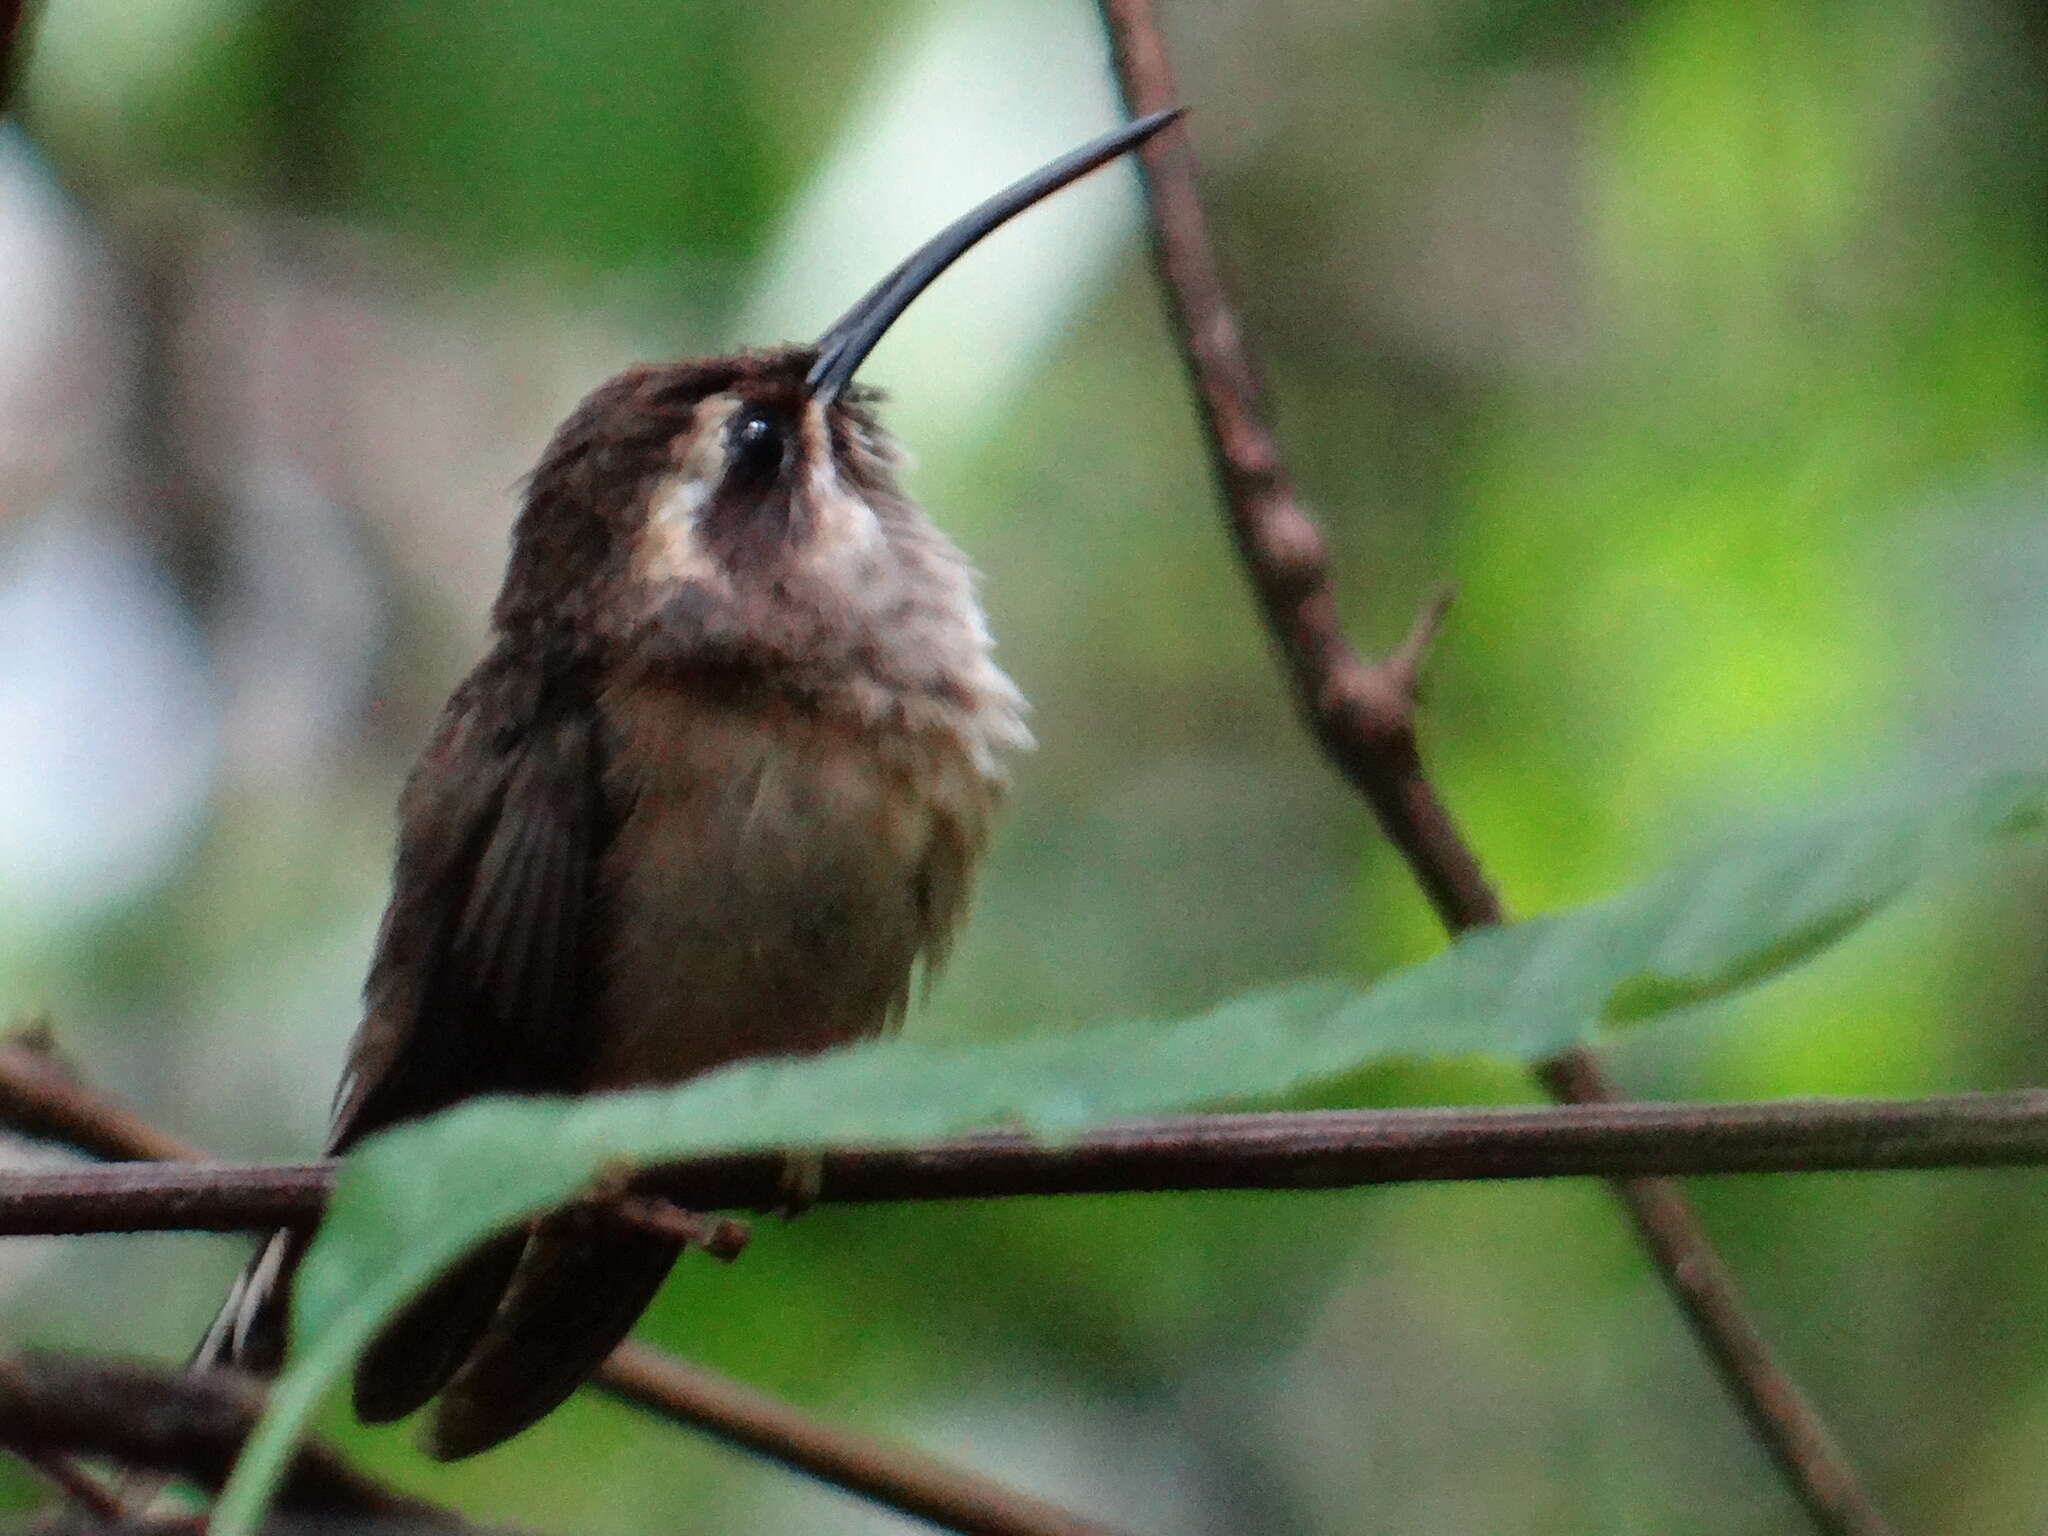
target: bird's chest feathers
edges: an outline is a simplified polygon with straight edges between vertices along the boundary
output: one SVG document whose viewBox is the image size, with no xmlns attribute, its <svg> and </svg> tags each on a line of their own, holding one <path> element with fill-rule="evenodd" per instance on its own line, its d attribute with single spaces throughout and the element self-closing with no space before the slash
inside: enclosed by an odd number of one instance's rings
<svg viewBox="0 0 2048 1536">
<path fill-rule="evenodd" d="M 616 1046 L 600 1073 L 606 1084 L 673 1079 L 738 1056 L 811 1050 L 877 1031 L 901 1014 L 915 961 L 936 958 L 960 914 L 972 865 L 983 844 L 997 789 L 955 733 L 884 731 L 829 718 L 792 700 L 725 701 L 660 683 L 640 683 L 607 696 L 604 705 L 617 747 L 608 788 L 621 813 L 602 882 L 613 934 L 606 988 Z"/>
</svg>

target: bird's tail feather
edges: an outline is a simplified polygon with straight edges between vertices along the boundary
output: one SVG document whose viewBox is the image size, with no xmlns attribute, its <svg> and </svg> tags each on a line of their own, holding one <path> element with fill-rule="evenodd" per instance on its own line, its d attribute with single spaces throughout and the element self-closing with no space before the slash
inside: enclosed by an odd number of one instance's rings
<svg viewBox="0 0 2048 1536">
<path fill-rule="evenodd" d="M 229 1366 L 262 1376 L 274 1375 L 283 1363 L 291 1282 L 306 1249 L 307 1236 L 288 1229 L 272 1234 L 236 1280 L 215 1319 L 192 1355 L 187 1369 L 196 1372 Z"/>
<path fill-rule="evenodd" d="M 625 1224 L 601 1206 L 578 1206 L 538 1221 L 495 1319 L 441 1395 L 426 1438 L 426 1448 L 438 1459 L 453 1460 L 490 1448 L 538 1421 L 575 1391 L 631 1331 L 683 1250 L 678 1240 Z"/>
<path fill-rule="evenodd" d="M 406 1305 L 379 1333 L 358 1362 L 353 1383 L 353 1402 L 358 1417 L 367 1423 L 387 1423 L 409 1415 L 443 1389 L 485 1335 L 515 1275 L 529 1239 L 523 1228 L 494 1238 L 458 1262 Z"/>
<path fill-rule="evenodd" d="M 268 1378 L 281 1367 L 285 1344 L 290 1285 L 306 1246 L 306 1236 L 282 1229 L 269 1237 L 237 1278 L 217 1314 L 188 1361 L 187 1370 L 194 1375 L 230 1367 Z M 163 1494 L 174 1479 L 160 1472 L 131 1472 L 116 1482 L 116 1498 L 139 1522 Z"/>
<path fill-rule="evenodd" d="M 683 1250 L 678 1240 L 626 1224 L 600 1206 L 579 1205 L 488 1242 L 428 1287 L 389 1322 L 360 1359 L 354 1382 L 355 1410 L 365 1422 L 386 1422 L 405 1416 L 439 1395 L 425 1443 L 433 1456 L 450 1461 L 490 1448 L 535 1423 L 574 1392 L 630 1332 Z M 236 1282 L 190 1362 L 194 1372 L 227 1367 L 272 1376 L 282 1365 L 291 1284 L 308 1242 L 305 1234 L 281 1230 L 267 1241 Z"/>
</svg>

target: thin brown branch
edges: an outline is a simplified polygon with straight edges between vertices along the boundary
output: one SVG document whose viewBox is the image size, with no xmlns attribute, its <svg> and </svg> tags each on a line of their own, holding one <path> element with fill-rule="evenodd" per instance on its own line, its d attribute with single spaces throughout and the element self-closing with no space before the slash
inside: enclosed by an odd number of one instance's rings
<svg viewBox="0 0 2048 1536">
<path fill-rule="evenodd" d="M 133 1162 L 115 1166 L 0 1172 L 0 1236 L 71 1235 L 157 1231 L 265 1232 L 280 1227 L 309 1227 L 317 1224 L 334 1180 L 334 1164 L 241 1165 L 175 1162 Z"/>
<path fill-rule="evenodd" d="M 934 1464 L 921 1453 L 880 1443 L 830 1427 L 749 1386 L 630 1341 L 612 1355 L 597 1379 L 608 1394 L 794 1470 L 858 1493 L 946 1529 L 976 1536 L 1115 1536 L 1111 1529 L 961 1469 L 943 1467 L 944 1478 L 934 1478 Z"/>
<path fill-rule="evenodd" d="M 1620 1180 L 1615 1187 L 1667 1288 L 1677 1300 L 1700 1347 L 1741 1404 L 1747 1418 L 1819 1530 L 1841 1536 L 1889 1536 L 1890 1527 L 1860 1484 L 1821 1418 L 1774 1357 L 1769 1344 L 1742 1302 L 1738 1283 L 1703 1231 L 1689 1200 L 1670 1179 L 1640 1177 Z M 1611 1101 L 1616 1093 L 1596 1055 L 1581 1048 L 1544 1065 L 1539 1075 L 1558 1100 L 1582 1106 Z"/>
<path fill-rule="evenodd" d="M 841 1148 L 817 1154 L 819 1203 L 869 1203 L 1175 1191 L 1344 1189 L 1406 1182 L 1895 1170 L 2048 1165 L 2048 1089 L 1906 1100 L 1802 1100 L 1714 1104 L 1602 1104 L 1471 1109 L 1446 1108 L 1186 1116 L 1118 1122 L 1049 1146 L 1020 1133 L 986 1133 L 906 1147 Z M 280 1165 L 132 1162 L 115 1166 L 0 1171 L 0 1236 L 157 1231 L 258 1231 L 319 1222 L 339 1165 L 332 1162 Z M 773 1207 L 782 1197 L 786 1152 L 701 1157 L 646 1171 L 630 1187 L 688 1210 Z"/>
<path fill-rule="evenodd" d="M 222 1372 L 191 1376 L 67 1356 L 33 1354 L 0 1360 L 0 1444 L 25 1454 L 102 1457 L 126 1469 L 174 1475 L 212 1493 L 221 1488 L 259 1412 L 260 1395 L 250 1383 Z M 340 1517 L 450 1529 L 462 1526 L 449 1512 L 399 1494 L 358 1473 L 329 1452 L 310 1445 L 298 1453 L 278 1492 L 277 1508 L 288 1515 Z"/>
<path fill-rule="evenodd" d="M 1360 793 L 1451 932 L 1503 921 L 1503 906 L 1426 776 L 1414 728 L 1416 666 L 1432 625 L 1428 614 L 1391 660 L 1369 665 L 1342 634 L 1322 534 L 1298 503 L 1261 403 L 1261 392 L 1212 248 L 1188 126 L 1183 122 L 1153 138 L 1139 153 L 1149 204 L 1155 257 L 1209 444 L 1230 527 L 1303 718 L 1327 757 Z M 1814 1409 L 1769 1350 L 1687 1199 L 1676 1187 L 1635 1180 L 1618 1187 L 1643 1243 L 1743 1414 L 1817 1529 L 1838 1536 L 1882 1536 L 1889 1528 Z M 1125 105 L 1134 116 L 1183 104 L 1151 0 L 1099 0 Z M 1611 1098 L 1598 1061 L 1579 1050 L 1549 1065 L 1541 1077 L 1554 1096 L 1576 1104 Z"/>
<path fill-rule="evenodd" d="M 1221 490 L 1227 522 L 1303 718 L 1330 761 L 1367 801 L 1448 927 L 1455 931 L 1502 920 L 1501 905 L 1423 771 L 1414 726 L 1415 681 L 1421 654 L 1442 616 L 1446 595 L 1425 606 L 1406 643 L 1389 662 L 1369 663 L 1351 646 L 1341 627 L 1322 533 L 1300 505 L 1261 403 L 1262 392 L 1223 284 L 1198 195 L 1193 151 L 1185 121 L 1161 132 L 1138 153 L 1147 186 L 1154 252 Z M 1177 89 L 1149 0 L 1102 0 L 1125 102 L 1134 115 L 1177 103 Z"/>
<path fill-rule="evenodd" d="M 100 1523 L 125 1519 L 126 1511 L 116 1492 L 71 1457 L 52 1450 L 35 1450 L 9 1446 L 15 1455 L 42 1478 L 82 1515 Z"/>
<path fill-rule="evenodd" d="M 0 1124 L 21 1134 L 58 1143 L 97 1158 L 112 1161 L 201 1161 L 204 1155 L 197 1148 L 163 1132 L 128 1107 L 85 1086 L 57 1052 L 48 1024 L 41 1021 L 12 1029 L 0 1041 Z"/>
</svg>

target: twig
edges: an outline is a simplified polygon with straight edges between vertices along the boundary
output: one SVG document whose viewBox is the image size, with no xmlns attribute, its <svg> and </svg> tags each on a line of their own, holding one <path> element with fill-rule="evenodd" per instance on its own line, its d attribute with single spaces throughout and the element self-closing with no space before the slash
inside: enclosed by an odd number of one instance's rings
<svg viewBox="0 0 2048 1536">
<path fill-rule="evenodd" d="M 1502 905 L 1425 775 L 1414 730 L 1416 669 L 1433 623 L 1430 611 L 1390 661 L 1366 664 L 1342 634 L 1321 533 L 1295 500 L 1211 246 L 1187 126 L 1184 122 L 1152 139 L 1139 153 L 1149 201 L 1155 256 L 1204 425 L 1232 532 L 1305 720 L 1327 757 L 1361 793 L 1447 927 L 1454 932 L 1502 921 Z M 1837 1536 L 1883 1536 L 1890 1528 L 1860 1484 L 1817 1413 L 1771 1355 L 1685 1196 L 1670 1185 L 1631 1179 L 1618 1187 L 1646 1248 L 1748 1422 L 1818 1530 Z M 1182 103 L 1151 0 L 1099 0 L 1126 106 L 1134 116 Z M 1612 1097 L 1599 1064 L 1588 1052 L 1576 1051 L 1548 1065 L 1541 1074 L 1546 1089 L 1569 1103 L 1595 1103 Z"/>
<path fill-rule="evenodd" d="M 249 1383 L 224 1373 L 183 1375 L 66 1356 L 30 1355 L 0 1360 L 0 1443 L 25 1453 L 101 1456 L 126 1468 L 177 1475 L 208 1491 L 218 1492 L 255 1420 L 260 1399 Z M 447 1529 L 463 1524 L 449 1512 L 396 1493 L 355 1471 L 330 1453 L 310 1445 L 298 1453 L 280 1489 L 278 1505 L 285 1513 L 397 1522 Z"/>
<path fill-rule="evenodd" d="M 127 1106 L 85 1087 L 57 1053 L 46 1022 L 12 1028 L 0 1041 L 0 1124 L 25 1135 L 52 1141 L 108 1161 L 201 1161 L 204 1155 L 195 1147 L 161 1131 Z"/>
<path fill-rule="evenodd" d="M 16 1456 L 46 1481 L 82 1514 L 102 1523 L 124 1519 L 127 1512 L 117 1493 L 69 1456 L 53 1450 L 9 1446 Z"/>
<path fill-rule="evenodd" d="M 1106 1526 L 1082 1520 L 1062 1509 L 960 1469 L 946 1468 L 944 1480 L 935 1478 L 929 1457 L 834 1429 L 751 1387 L 630 1341 L 610 1356 L 597 1381 L 608 1394 L 799 1472 L 858 1493 L 951 1531 L 983 1536 L 1114 1536 Z"/>
<path fill-rule="evenodd" d="M 59 1235 L 159 1231 L 262 1232 L 281 1227 L 310 1227 L 317 1224 L 334 1180 L 335 1164 L 238 1165 L 178 1162 L 133 1162 L 115 1166 L 0 1172 L 0 1236 Z"/>
<path fill-rule="evenodd" d="M 1706 1234 L 1690 1201 L 1677 1185 L 1664 1178 L 1630 1178 L 1615 1186 L 1668 1291 L 1678 1302 L 1694 1336 L 1817 1529 L 1832 1536 L 1891 1536 L 1892 1528 L 1863 1487 L 1816 1409 L 1782 1366 L 1743 1302 L 1737 1281 Z M 1553 1097 L 1575 1105 L 1611 1101 L 1616 1093 L 1596 1055 L 1581 1048 L 1543 1065 L 1538 1075 Z"/>
<path fill-rule="evenodd" d="M 1190 1116 L 1118 1122 L 1049 1146 L 1019 1133 L 987 1133 L 913 1146 L 836 1149 L 818 1154 L 818 1203 L 868 1203 L 1171 1191 L 1343 1189 L 1406 1182 L 1895 1170 L 2048 1165 L 2048 1089 L 1904 1100 L 1803 1100 L 1715 1104 L 1614 1103 L 1498 1109 L 1412 1109 Z M 339 1164 L 331 1162 L 274 1165 L 161 1162 L 0 1172 L 0 1237 L 155 1231 L 261 1231 L 283 1226 L 311 1227 L 321 1219 Z M 643 1171 L 630 1188 L 687 1210 L 771 1207 L 781 1196 L 786 1152 L 702 1157 Z"/>
<path fill-rule="evenodd" d="M 600 1370 L 598 1384 L 636 1405 L 810 1477 L 967 1536 L 1121 1536 L 1107 1527 L 1086 1524 L 1062 1509 L 908 1448 L 886 1445 L 829 1427 L 768 1396 L 639 1345 L 629 1345 Z M 200 1163 L 197 1149 L 166 1135 L 124 1106 L 95 1094 L 56 1065 L 46 1030 L 0 1042 L 0 1122 L 126 1165 L 80 1173 L 143 1176 L 169 1166 L 202 1175 L 235 1175 L 239 1170 Z M 251 1225 L 255 1229 L 318 1221 L 337 1165 L 330 1163 L 262 1170 L 251 1183 L 270 1204 Z M 745 1228 L 713 1218 L 694 1218 L 688 1234 L 716 1256 L 731 1256 L 745 1240 Z M 773 1201 L 784 1198 L 787 1160 L 778 1156 L 761 1168 L 760 1185 Z M 636 1214 L 654 1222 L 687 1217 L 688 1211 L 657 1212 L 649 1199 Z"/>
</svg>

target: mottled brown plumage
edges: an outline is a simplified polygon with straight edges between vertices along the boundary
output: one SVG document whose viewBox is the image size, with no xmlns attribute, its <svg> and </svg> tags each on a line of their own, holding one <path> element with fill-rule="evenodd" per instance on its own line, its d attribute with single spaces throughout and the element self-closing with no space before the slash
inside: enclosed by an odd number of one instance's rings
<svg viewBox="0 0 2048 1536">
<path fill-rule="evenodd" d="M 818 344 L 631 370 L 597 388 L 558 429 L 528 483 L 487 655 L 452 696 L 403 794 L 395 882 L 366 987 L 366 1009 L 337 1098 L 331 1148 L 484 1093 L 579 1093 L 677 1082 L 742 1057 L 812 1052 L 875 1034 L 901 1020 L 916 967 L 936 964 L 958 922 L 1002 785 L 1003 756 L 1027 743 L 1021 695 L 997 668 L 967 562 L 896 483 L 896 452 L 850 377 L 869 346 L 933 275 L 995 223 L 1164 125 L 1152 119 L 1089 146 L 979 208 L 874 289 Z M 354 1403 L 365 1420 L 393 1420 L 435 1400 L 428 1448 L 450 1458 L 483 1449 L 534 1422 L 571 1392 L 631 1328 L 678 1256 L 673 1241 L 588 1207 L 549 1215 L 483 1246 L 408 1304 L 358 1363 Z M 250 1267 L 200 1355 L 269 1370 L 283 1349 L 283 1304 L 300 1241 L 280 1234 Z"/>
</svg>

